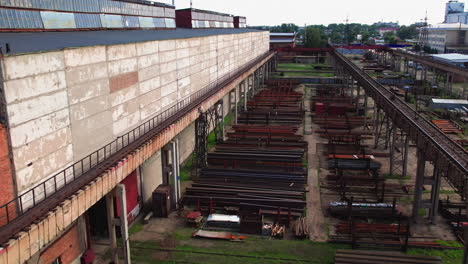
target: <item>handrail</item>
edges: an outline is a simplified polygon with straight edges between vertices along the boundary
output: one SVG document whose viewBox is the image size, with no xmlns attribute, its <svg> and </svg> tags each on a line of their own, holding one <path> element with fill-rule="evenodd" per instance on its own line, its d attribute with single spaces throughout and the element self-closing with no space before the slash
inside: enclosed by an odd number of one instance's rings
<svg viewBox="0 0 468 264">
<path fill-rule="evenodd" d="M 0 207 L 0 231 L 0 245 L 11 236 L 28 226 L 20 222 L 19 227 L 12 227 L 11 223 L 21 219 L 25 223 L 30 224 L 34 221 L 41 215 L 46 213 L 51 210 L 65 199 L 83 187 L 97 177 L 114 164 L 155 136 L 180 118 L 197 107 L 207 98 L 213 95 L 228 84 L 273 54 L 275 52 L 266 52 L 253 61 L 234 72 L 229 73 L 209 84 L 200 90 L 180 101 L 163 112 L 158 114 L 144 123 L 82 159 L 51 177 L 24 193 Z M 48 205 L 43 202 L 52 200 Z M 27 219 L 29 215 L 35 219 Z M 58 198 L 60 192 L 65 192 Z M 132 146 L 131 150 L 127 149 Z M 40 212 L 32 212 L 36 210 Z"/>
</svg>

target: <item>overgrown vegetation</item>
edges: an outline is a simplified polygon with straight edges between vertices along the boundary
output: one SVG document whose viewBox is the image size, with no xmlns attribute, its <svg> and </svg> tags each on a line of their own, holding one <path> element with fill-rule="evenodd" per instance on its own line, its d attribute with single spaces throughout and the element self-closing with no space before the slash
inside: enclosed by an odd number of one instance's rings
<svg viewBox="0 0 468 264">
<path fill-rule="evenodd" d="M 462 262 L 463 256 L 463 250 L 439 250 L 419 249 L 409 249 L 407 254 L 409 255 L 413 255 L 434 256 L 438 256 L 442 258 L 442 263 L 445 264 L 458 264 Z M 451 242 L 437 241 L 438 242 L 442 244 L 441 242 L 451 244 Z"/>
<path fill-rule="evenodd" d="M 318 243 L 309 241 L 289 240 L 278 240 L 255 236 L 249 237 L 243 242 L 236 242 L 209 240 L 197 240 L 190 238 L 191 234 L 190 230 L 186 230 L 175 235 L 177 242 L 175 249 L 187 252 L 173 252 L 169 254 L 163 251 L 158 250 L 162 245 L 156 242 L 132 242 L 132 260 L 137 263 L 173 263 L 173 261 L 182 262 L 187 261 L 191 263 L 216 264 L 220 263 L 227 264 L 234 264 L 243 263 L 247 264 L 268 263 L 308 263 L 274 259 L 311 260 L 315 263 L 328 264 L 334 263 L 334 256 L 337 249 L 349 249 L 348 245 L 324 243 Z M 199 252 L 224 254 L 228 256 L 189 253 L 194 251 Z M 250 257 L 236 257 L 236 255 L 248 256 Z M 264 257 L 273 259 L 263 259 Z"/>
</svg>

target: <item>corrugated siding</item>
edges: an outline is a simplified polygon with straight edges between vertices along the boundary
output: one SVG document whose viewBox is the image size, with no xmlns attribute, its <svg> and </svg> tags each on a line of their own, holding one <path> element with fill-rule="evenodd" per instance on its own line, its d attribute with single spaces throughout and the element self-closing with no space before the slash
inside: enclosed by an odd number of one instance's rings
<svg viewBox="0 0 468 264">
<path fill-rule="evenodd" d="M 152 28 L 157 27 L 154 22 L 154 18 L 148 17 L 139 17 L 139 23 L 141 28 Z"/>
<path fill-rule="evenodd" d="M 39 11 L 22 10 L 6 9 L 0 8 L 0 28 L 11 28 L 26 29 L 43 28 L 41 16 Z"/>
<path fill-rule="evenodd" d="M 102 28 L 101 19 L 99 14 L 91 14 L 75 13 L 75 19 L 76 27 L 79 28 Z"/>
<path fill-rule="evenodd" d="M 131 28 L 138 28 L 140 27 L 139 18 L 135 16 L 122 16 L 123 23 L 124 27 Z"/>
<path fill-rule="evenodd" d="M 17 29 L 58 29 L 91 28 L 99 28 L 103 27 L 108 28 L 136 28 L 141 27 L 150 28 L 154 27 L 163 28 L 175 28 L 175 10 L 171 8 L 110 0 L 0 0 L 0 6 L 34 9 L 41 9 L 44 11 L 36 11 L 17 9 L 5 9 L 0 7 L 0 28 Z M 107 13 L 105 14 L 90 14 L 88 13 Z M 162 18 L 158 20 L 154 20 L 155 17 Z"/>
<path fill-rule="evenodd" d="M 156 28 L 165 28 L 166 26 L 166 24 L 164 18 L 153 18 L 154 24 Z"/>
<path fill-rule="evenodd" d="M 41 11 L 40 13 L 41 15 L 43 24 L 45 29 L 71 29 L 76 28 L 74 13 L 51 12 L 53 11 Z"/>
<path fill-rule="evenodd" d="M 118 15 L 112 15 L 102 14 L 100 15 L 101 19 L 101 22 L 104 28 L 123 28 L 122 16 Z"/>
</svg>

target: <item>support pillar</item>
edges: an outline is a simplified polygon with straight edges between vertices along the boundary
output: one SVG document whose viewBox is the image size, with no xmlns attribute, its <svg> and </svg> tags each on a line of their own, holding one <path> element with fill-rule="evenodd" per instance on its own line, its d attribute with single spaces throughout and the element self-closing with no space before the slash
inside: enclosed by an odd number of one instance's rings
<svg viewBox="0 0 468 264">
<path fill-rule="evenodd" d="M 116 225 L 114 219 L 115 218 L 114 213 L 114 200 L 115 190 L 110 191 L 105 197 L 106 201 L 107 219 L 108 227 L 109 238 L 109 242 L 111 254 L 111 261 L 115 264 L 119 264 L 118 249 L 117 244 Z"/>
<path fill-rule="evenodd" d="M 123 245 L 124 257 L 124 263 L 127 264 L 131 264 L 130 246 L 129 241 L 128 227 L 127 210 L 126 196 L 125 185 L 121 184 L 119 184 L 116 188 L 116 196 L 120 205 L 120 224 L 121 236 Z"/>
<path fill-rule="evenodd" d="M 432 224 L 436 224 L 436 219 L 438 210 L 440 193 L 441 183 L 441 174 L 438 168 L 435 165 L 433 175 L 433 182 L 431 190 L 431 207 L 429 211 L 429 218 Z"/>
<path fill-rule="evenodd" d="M 417 224 L 420 220 L 419 210 L 420 210 L 422 203 L 422 198 L 424 179 L 426 160 L 424 151 L 418 148 L 417 153 L 417 167 L 416 180 L 414 188 L 414 192 L 413 213 L 412 211 L 413 217 L 413 221 Z"/>
<path fill-rule="evenodd" d="M 173 141 L 171 141 L 172 152 L 171 150 L 172 158 L 172 166 L 173 174 L 174 190 L 175 208 L 178 209 L 179 207 L 179 201 L 181 197 L 180 178 L 180 169 L 179 140 L 177 139 Z"/>
<path fill-rule="evenodd" d="M 359 108 L 361 96 L 361 88 L 359 84 L 358 83 L 357 87 L 356 108 L 356 112 L 358 115 L 359 111 Z"/>
<path fill-rule="evenodd" d="M 246 82 L 248 82 L 248 77 L 247 79 L 241 82 L 241 88 L 243 103 L 243 111 L 246 112 L 247 110 L 248 93 L 247 88 L 248 90 L 248 86 Z"/>
</svg>

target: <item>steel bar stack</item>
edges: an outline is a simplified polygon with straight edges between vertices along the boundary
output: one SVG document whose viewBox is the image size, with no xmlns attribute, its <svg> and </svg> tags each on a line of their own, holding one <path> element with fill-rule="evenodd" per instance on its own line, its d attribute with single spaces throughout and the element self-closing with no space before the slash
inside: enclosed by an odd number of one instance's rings
<svg viewBox="0 0 468 264">
<path fill-rule="evenodd" d="M 358 113 L 353 98 L 346 89 L 333 87 L 326 89 L 317 89 L 312 103 L 314 114 L 313 122 L 320 127 L 313 130 L 320 137 L 329 140 L 322 146 L 321 165 L 329 171 L 321 180 L 322 195 L 337 197 L 337 202 L 331 202 L 328 208 L 328 214 L 343 221 L 335 225 L 330 236 L 330 241 L 348 243 L 355 245 L 360 245 L 382 241 L 401 246 L 409 235 L 409 227 L 406 217 L 401 214 L 396 204 L 396 197 L 407 195 L 398 183 L 387 184 L 385 178 L 380 175 L 381 163 L 376 161 L 376 157 L 388 157 L 388 153 L 381 153 L 369 152 L 366 140 L 373 140 L 373 132 L 364 125 L 373 123 L 370 119 Z M 384 203 L 385 195 L 390 196 L 393 202 Z"/>
<path fill-rule="evenodd" d="M 282 82 L 278 82 L 276 86 L 272 86 L 268 89 L 265 89 L 256 94 L 247 104 L 247 110 L 239 115 L 238 120 L 238 124 L 257 125 L 298 125 L 302 123 L 304 114 L 303 103 L 303 94 L 292 89 L 293 85 Z"/>
<path fill-rule="evenodd" d="M 203 212 L 207 211 L 211 212 L 228 208 L 239 211 L 242 216 L 248 216 L 253 213 L 259 215 L 277 217 L 277 222 L 282 222 L 290 225 L 291 219 L 302 216 L 304 212 L 307 177 L 304 162 L 306 157 L 307 145 L 301 134 L 300 124 L 303 122 L 302 93 L 294 91 L 292 82 L 277 81 L 279 82 L 268 82 L 268 88 L 261 91 L 247 103 L 247 110 L 239 115 L 238 124 L 232 126 L 226 134 L 227 138 L 223 143 L 219 144 L 207 155 L 208 167 L 200 169 L 199 177 L 187 188 L 183 201 L 185 205 L 196 206 L 198 210 Z"/>
</svg>

